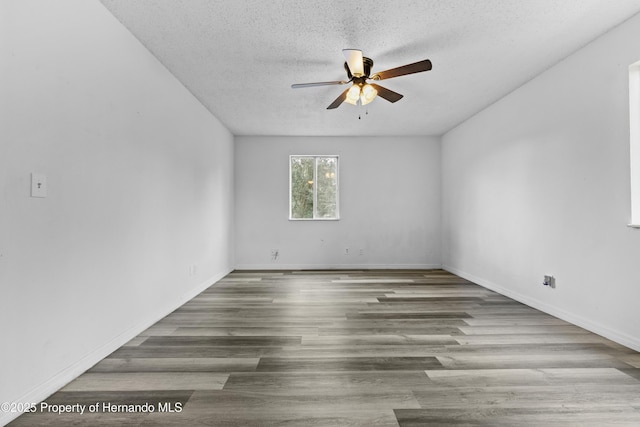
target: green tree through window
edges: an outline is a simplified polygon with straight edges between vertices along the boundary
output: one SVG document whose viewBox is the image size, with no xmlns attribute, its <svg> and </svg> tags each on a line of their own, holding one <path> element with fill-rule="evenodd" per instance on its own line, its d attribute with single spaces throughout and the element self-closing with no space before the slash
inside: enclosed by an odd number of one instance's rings
<svg viewBox="0 0 640 427">
<path fill-rule="evenodd" d="M 338 156 L 290 156 L 290 219 L 338 219 Z"/>
</svg>

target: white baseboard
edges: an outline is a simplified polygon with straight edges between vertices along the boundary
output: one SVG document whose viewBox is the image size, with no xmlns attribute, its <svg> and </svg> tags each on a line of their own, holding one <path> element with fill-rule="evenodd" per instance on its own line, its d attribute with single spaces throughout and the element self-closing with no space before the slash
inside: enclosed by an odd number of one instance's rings
<svg viewBox="0 0 640 427">
<path fill-rule="evenodd" d="M 640 341 L 637 337 L 633 337 L 582 317 L 536 299 L 513 291 L 489 281 L 452 267 L 443 264 L 443 269 L 486 288 L 536 309 L 573 324 L 636 351 L 640 351 Z"/>
<path fill-rule="evenodd" d="M 155 314 L 133 326 L 90 353 L 22 396 L 13 400 L 15 402 L 41 402 L 72 381 L 97 363 L 148 328 L 193 298 L 228 274 L 231 270 L 222 273 L 216 274 L 185 294 L 178 300 L 162 309 L 157 310 Z M 0 412 L 0 425 L 4 426 L 22 414 L 20 413 L 6 413 Z"/>
<path fill-rule="evenodd" d="M 419 270 L 423 269 L 428 270 L 442 268 L 441 264 L 284 264 L 272 263 L 270 264 L 240 264 L 235 267 L 236 270 L 362 270 L 391 269 L 406 269 L 410 270 L 415 269 Z"/>
</svg>

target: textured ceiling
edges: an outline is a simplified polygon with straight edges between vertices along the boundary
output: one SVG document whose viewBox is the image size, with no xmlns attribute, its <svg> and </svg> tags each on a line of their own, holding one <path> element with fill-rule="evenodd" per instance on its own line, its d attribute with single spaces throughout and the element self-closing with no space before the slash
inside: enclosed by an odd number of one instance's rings
<svg viewBox="0 0 640 427">
<path fill-rule="evenodd" d="M 640 11 L 640 0 L 369 0 L 365 2 L 279 0 L 101 0 L 104 5 L 220 120 L 236 135 L 440 135 L 515 89 L 603 33 Z M 378 98 L 368 105 L 368 115 L 357 116 L 367 108 L 344 104 L 334 111 L 325 108 L 346 88 L 338 85 L 291 90 L 290 84 L 344 79 L 342 48 L 356 48 L 375 61 L 373 73 L 424 59 L 432 60 L 433 71 L 381 81 L 381 85 L 403 94 L 404 98 L 394 104 Z"/>
</svg>

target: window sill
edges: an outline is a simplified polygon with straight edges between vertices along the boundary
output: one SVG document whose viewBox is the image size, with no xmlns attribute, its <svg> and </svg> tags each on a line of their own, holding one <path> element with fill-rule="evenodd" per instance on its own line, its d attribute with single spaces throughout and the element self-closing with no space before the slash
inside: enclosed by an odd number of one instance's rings
<svg viewBox="0 0 640 427">
<path fill-rule="evenodd" d="M 631 228 L 633 228 L 640 229 L 640 224 L 628 224 L 627 226 Z"/>
<path fill-rule="evenodd" d="M 338 221 L 341 219 L 339 218 L 289 218 L 289 221 Z"/>
</svg>

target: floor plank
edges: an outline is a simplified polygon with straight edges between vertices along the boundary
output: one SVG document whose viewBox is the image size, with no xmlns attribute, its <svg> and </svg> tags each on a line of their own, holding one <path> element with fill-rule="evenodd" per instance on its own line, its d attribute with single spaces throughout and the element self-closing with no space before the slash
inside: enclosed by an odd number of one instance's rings
<svg viewBox="0 0 640 427">
<path fill-rule="evenodd" d="M 62 391 L 133 391 L 138 390 L 142 391 L 155 390 L 210 390 L 221 389 L 228 378 L 228 374 L 194 372 L 166 372 L 152 373 L 142 372 L 122 373 L 116 372 L 114 373 L 86 373 L 63 388 Z"/>
</svg>

